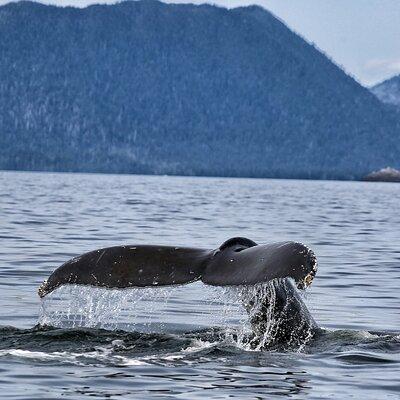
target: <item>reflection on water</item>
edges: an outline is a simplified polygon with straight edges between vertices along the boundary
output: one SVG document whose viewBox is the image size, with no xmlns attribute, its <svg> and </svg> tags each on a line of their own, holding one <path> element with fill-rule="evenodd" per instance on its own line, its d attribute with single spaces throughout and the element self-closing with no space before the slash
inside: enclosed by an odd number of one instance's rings
<svg viewBox="0 0 400 400">
<path fill-rule="evenodd" d="M 399 185 L 378 183 L 293 181 L 27 173 L 2 172 L 0 176 L 0 291 L 0 386 L 10 399 L 95 396 L 101 398 L 227 398 L 266 398 L 287 396 L 308 399 L 361 397 L 365 399 L 399 398 L 398 376 L 400 372 L 400 307 L 398 285 L 400 274 L 400 239 L 398 229 L 400 221 Z M 64 287 L 55 292 L 41 306 L 36 290 L 40 283 L 57 266 L 71 257 L 93 249 L 119 244 L 160 244 L 214 248 L 232 236 L 245 236 L 261 243 L 286 240 L 300 240 L 316 251 L 320 268 L 305 302 L 323 331 L 300 351 L 257 351 L 240 345 L 247 334 L 246 314 L 231 293 L 199 284 L 152 292 L 107 291 L 96 289 L 88 296 L 88 288 Z M 57 327 L 34 327 L 40 316 L 40 321 Z"/>
</svg>

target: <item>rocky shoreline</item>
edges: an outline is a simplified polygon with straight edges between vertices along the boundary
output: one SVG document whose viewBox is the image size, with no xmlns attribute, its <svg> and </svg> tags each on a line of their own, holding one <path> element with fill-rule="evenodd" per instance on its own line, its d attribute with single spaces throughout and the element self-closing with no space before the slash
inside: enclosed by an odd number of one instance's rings
<svg viewBox="0 0 400 400">
<path fill-rule="evenodd" d="M 375 171 L 369 174 L 363 179 L 364 181 L 383 182 L 400 182 L 400 171 L 390 167 L 386 167 L 378 171 Z"/>
</svg>

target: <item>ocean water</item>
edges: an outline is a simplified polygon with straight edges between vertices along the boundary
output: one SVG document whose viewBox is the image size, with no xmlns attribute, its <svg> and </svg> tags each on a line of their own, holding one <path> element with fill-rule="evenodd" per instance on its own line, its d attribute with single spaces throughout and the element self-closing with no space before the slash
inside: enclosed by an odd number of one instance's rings
<svg viewBox="0 0 400 400">
<path fill-rule="evenodd" d="M 210 398 L 266 399 L 288 397 L 295 399 L 400 399 L 400 184 L 379 183 L 140 176 L 0 172 L 0 398 L 10 399 L 107 398 L 117 399 L 180 398 L 185 399 Z M 236 236 L 244 236 L 261 243 L 289 240 L 301 241 L 311 247 L 318 257 L 319 271 L 304 300 L 322 331 L 318 336 L 298 348 L 263 350 L 248 346 L 249 323 L 234 289 L 211 288 L 199 283 L 171 288 L 118 290 L 64 286 L 40 302 L 37 287 L 58 266 L 70 258 L 93 249 L 122 244 L 157 244 L 217 248 L 224 240 Z"/>
</svg>

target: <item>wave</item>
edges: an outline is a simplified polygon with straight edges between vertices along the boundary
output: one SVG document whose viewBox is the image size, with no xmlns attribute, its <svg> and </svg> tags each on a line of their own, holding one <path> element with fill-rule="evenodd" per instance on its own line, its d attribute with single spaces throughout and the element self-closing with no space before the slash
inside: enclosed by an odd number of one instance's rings
<svg viewBox="0 0 400 400">
<path fill-rule="evenodd" d="M 38 325 L 30 329 L 20 329 L 12 327 L 0 327 L 0 356 L 28 362 L 63 363 L 81 365 L 110 365 L 121 366 L 154 364 L 169 365 L 199 363 L 211 358 L 232 357 L 257 352 L 261 354 L 273 353 L 289 354 L 295 350 L 281 347 L 262 351 L 248 346 L 249 340 L 231 329 L 217 327 L 177 334 L 116 331 L 90 328 L 69 329 Z M 320 357 L 348 364 L 367 364 L 400 363 L 400 335 L 395 333 L 342 330 L 321 330 L 318 335 L 297 353 L 305 356 Z"/>
</svg>

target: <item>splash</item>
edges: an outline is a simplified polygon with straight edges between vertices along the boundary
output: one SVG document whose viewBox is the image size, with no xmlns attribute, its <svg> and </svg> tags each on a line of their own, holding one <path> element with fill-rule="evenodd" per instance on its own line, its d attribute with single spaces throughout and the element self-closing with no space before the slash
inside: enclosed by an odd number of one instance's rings
<svg viewBox="0 0 400 400">
<path fill-rule="evenodd" d="M 198 329 L 212 325 L 223 326 L 229 325 L 234 326 L 240 324 L 245 313 L 240 304 L 235 304 L 227 289 L 196 284 L 180 286 L 148 288 L 111 289 L 74 285 L 66 285 L 59 288 L 42 300 L 38 324 L 43 325 L 48 325 L 56 327 L 78 328 L 82 327 L 107 329 L 112 330 L 120 329 L 130 331 L 135 330 L 149 332 L 159 332 L 173 330 L 180 327 L 185 331 L 192 329 Z"/>
<path fill-rule="evenodd" d="M 253 335 L 249 335 L 247 330 L 240 331 L 239 341 L 245 350 L 253 350 L 258 351 L 267 347 L 274 342 L 276 333 L 274 328 L 278 323 L 274 310 L 276 302 L 276 293 L 275 286 L 272 281 L 267 283 L 259 284 L 252 286 L 245 286 L 237 288 L 232 288 L 232 290 L 236 290 L 236 295 L 239 300 L 247 311 L 249 324 L 252 326 Z M 264 329 L 262 331 L 258 329 L 255 321 L 260 318 L 263 318 Z M 268 301 L 268 307 L 264 310 L 266 301 Z"/>
<path fill-rule="evenodd" d="M 68 285 L 61 287 L 43 299 L 38 324 L 58 327 L 79 328 L 83 327 L 144 332 L 172 332 L 180 325 L 183 332 L 214 326 L 219 327 L 219 342 L 248 351 L 257 351 L 273 347 L 278 341 L 284 317 L 277 293 L 277 287 L 285 287 L 286 282 L 278 280 L 252 286 L 218 287 L 197 284 L 171 287 L 116 289 L 110 289 L 73 285 Z M 311 334 L 298 338 L 294 332 L 288 344 L 302 346 L 310 340 Z"/>
<path fill-rule="evenodd" d="M 128 290 L 112 290 L 75 285 L 65 285 L 42 300 L 38 323 L 42 325 L 48 325 L 56 327 L 62 327 L 77 328 L 81 327 L 98 328 L 113 330 L 126 328 L 130 321 L 134 322 L 139 320 L 142 325 L 149 325 L 155 316 L 154 308 L 158 305 L 167 303 L 173 292 L 171 289 L 161 288 L 156 291 L 151 288 L 136 288 Z"/>
<path fill-rule="evenodd" d="M 295 289 L 294 282 L 289 279 L 276 279 L 269 282 L 250 286 L 244 286 L 231 289 L 236 297 L 238 302 L 242 303 L 247 312 L 247 321 L 251 328 L 251 333 L 246 329 L 239 330 L 238 339 L 238 346 L 246 350 L 252 350 L 259 351 L 265 349 L 277 349 L 281 350 L 288 349 L 292 350 L 303 351 L 305 347 L 313 337 L 317 326 L 302 300 L 298 291 Z M 245 323 L 241 326 L 246 327 Z"/>
</svg>

